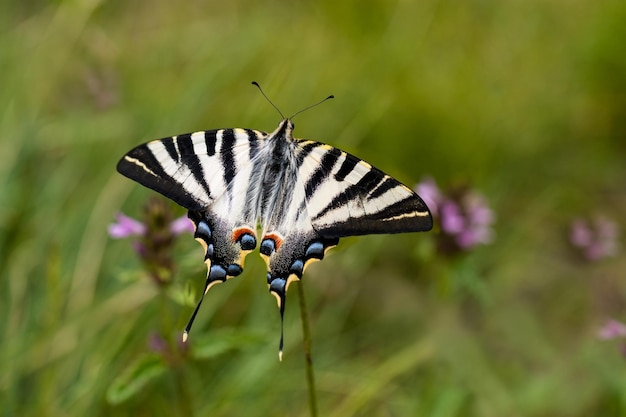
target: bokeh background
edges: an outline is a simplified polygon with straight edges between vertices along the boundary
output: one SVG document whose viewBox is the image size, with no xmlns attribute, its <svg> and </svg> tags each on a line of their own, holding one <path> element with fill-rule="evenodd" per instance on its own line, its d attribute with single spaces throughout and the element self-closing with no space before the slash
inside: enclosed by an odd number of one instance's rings
<svg viewBox="0 0 626 417">
<path fill-rule="evenodd" d="M 155 285 L 134 249 L 133 239 L 112 240 L 107 231 L 119 211 L 140 220 L 152 192 L 115 173 L 116 162 L 126 151 L 147 140 L 203 129 L 240 126 L 272 131 L 281 118 L 249 82 L 256 79 L 286 115 L 333 93 L 337 98 L 296 117 L 296 136 L 321 140 L 360 156 L 411 186 L 430 176 L 445 194 L 470 189 L 483 195 L 495 217 L 492 243 L 450 251 L 440 245 L 445 232 L 438 226 L 430 233 L 343 239 L 325 260 L 308 268 L 304 283 L 309 309 L 321 416 L 626 416 L 626 360 L 620 326 L 611 339 L 598 333 L 607 320 L 626 320 L 626 260 L 619 246 L 602 259 L 589 259 L 569 240 L 574 219 L 605 219 L 619 231 L 626 227 L 626 4 L 620 0 L 514 0 L 501 2 L 483 0 L 263 1 L 30 1 L 1 2 L 0 10 L 0 413 L 5 416 L 207 416 L 309 416 L 297 296 L 292 287 L 285 317 L 286 357 L 279 363 L 276 354 L 280 325 L 275 300 L 266 291 L 264 264 L 258 255 L 248 256 L 245 274 L 209 291 L 186 348 L 178 340 L 202 287 L 205 273 L 200 246 L 187 233 L 178 237 L 171 254 L 175 270 L 168 285 Z M 172 207 L 174 217 L 184 215 L 183 209 Z"/>
</svg>

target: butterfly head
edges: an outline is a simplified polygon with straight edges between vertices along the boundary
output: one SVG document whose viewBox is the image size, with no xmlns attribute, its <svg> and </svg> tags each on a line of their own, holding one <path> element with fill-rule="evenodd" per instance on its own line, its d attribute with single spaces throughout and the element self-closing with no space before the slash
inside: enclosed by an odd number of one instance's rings
<svg viewBox="0 0 626 417">
<path fill-rule="evenodd" d="M 283 137 L 289 139 L 293 139 L 292 133 L 295 126 L 291 119 L 282 119 L 277 128 L 272 134 L 271 136 L 279 137 Z"/>
</svg>

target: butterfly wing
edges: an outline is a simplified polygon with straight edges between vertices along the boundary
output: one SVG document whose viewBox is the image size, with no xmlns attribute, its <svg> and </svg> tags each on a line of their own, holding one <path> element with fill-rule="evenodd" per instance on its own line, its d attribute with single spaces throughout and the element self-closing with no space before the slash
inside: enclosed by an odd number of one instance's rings
<svg viewBox="0 0 626 417">
<path fill-rule="evenodd" d="M 276 296 L 282 318 L 288 286 L 292 281 L 301 279 L 305 268 L 313 261 L 323 259 L 327 250 L 336 245 L 341 237 L 377 233 L 397 233 L 431 230 L 432 218 L 428 209 L 420 197 L 409 188 L 366 162 L 337 148 L 319 142 L 300 140 L 293 140 L 295 144 L 296 184 L 290 194 L 290 204 L 280 212 L 280 217 L 270 224 L 261 244 L 261 253 L 266 259 L 268 266 L 268 285 L 272 294 Z M 283 339 L 281 334 L 279 356 L 282 351 Z"/>
<path fill-rule="evenodd" d="M 292 192 L 290 203 L 264 235 L 260 252 L 265 256 L 268 267 L 268 285 L 279 301 L 279 307 L 283 307 L 286 289 L 292 280 L 301 278 L 305 268 L 311 261 L 321 259 L 329 248 L 336 245 L 340 237 L 368 234 L 426 231 L 432 229 L 432 217 L 423 200 L 408 187 L 364 161 L 337 148 L 318 142 L 302 140 L 293 140 L 297 144 L 295 159 L 297 163 L 297 184 Z"/>
<path fill-rule="evenodd" d="M 204 293 L 198 304 L 186 329 L 185 335 L 191 326 L 205 294 L 214 285 L 242 273 L 245 256 L 256 247 L 256 220 L 254 211 L 249 208 L 248 189 L 259 148 L 267 133 L 244 129 L 221 129 L 186 134 L 154 141 L 139 146 L 132 150 L 121 159 L 117 168 L 120 173 L 168 197 L 189 210 L 189 217 L 195 225 L 195 238 L 203 245 L 208 270 Z"/>
<path fill-rule="evenodd" d="M 313 227 L 322 237 L 333 238 L 369 234 L 415 232 L 431 230 L 432 226 L 432 217 L 427 206 L 419 196 L 408 187 L 361 159 L 339 149 L 321 143 L 311 151 L 304 161 L 301 170 L 303 178 L 308 178 L 305 185 L 307 208 Z"/>
<path fill-rule="evenodd" d="M 219 197 L 224 193 L 238 170 L 233 164 L 234 155 L 248 152 L 250 156 L 254 156 L 259 141 L 268 135 L 263 132 L 240 129 L 219 129 L 180 135 L 152 141 L 141 145 L 128 152 L 119 162 L 117 166 L 118 172 L 133 180 L 166 196 L 189 210 L 205 210 Z"/>
</svg>

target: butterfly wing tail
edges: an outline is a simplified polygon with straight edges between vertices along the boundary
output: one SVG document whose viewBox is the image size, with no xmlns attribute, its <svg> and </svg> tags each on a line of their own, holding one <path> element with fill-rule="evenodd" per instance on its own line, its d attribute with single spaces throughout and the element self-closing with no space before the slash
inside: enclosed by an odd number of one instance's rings
<svg viewBox="0 0 626 417">
<path fill-rule="evenodd" d="M 323 259 L 327 251 L 338 244 L 339 239 L 335 238 L 325 239 L 313 231 L 307 233 L 290 234 L 283 240 L 278 241 L 275 233 L 266 235 L 261 244 L 261 253 L 268 266 L 267 281 L 269 291 L 276 298 L 281 320 L 281 333 L 279 345 L 279 359 L 282 359 L 284 341 L 283 324 L 287 290 L 291 283 L 301 279 L 306 268 L 313 262 Z"/>
<path fill-rule="evenodd" d="M 205 253 L 205 260 L 208 270 L 204 290 L 198 303 L 183 333 L 183 342 L 187 338 L 205 295 L 210 288 L 242 273 L 245 256 L 256 247 L 256 235 L 252 227 L 232 227 L 225 219 L 221 219 L 209 212 L 189 211 L 189 217 L 195 225 L 194 237 L 203 246 Z"/>
</svg>

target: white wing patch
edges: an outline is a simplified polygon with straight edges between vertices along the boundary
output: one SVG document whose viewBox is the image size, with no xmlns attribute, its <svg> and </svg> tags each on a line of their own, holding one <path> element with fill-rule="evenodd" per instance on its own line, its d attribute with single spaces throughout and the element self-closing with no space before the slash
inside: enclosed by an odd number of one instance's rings
<svg viewBox="0 0 626 417">
<path fill-rule="evenodd" d="M 169 175 L 171 179 L 182 187 L 186 193 L 192 195 L 198 200 L 203 202 L 208 206 L 213 200 L 211 197 L 193 175 L 188 165 L 180 163 L 172 158 L 161 141 L 155 141 L 148 144 L 148 148 L 157 160 L 161 162 L 161 166 L 165 173 Z M 177 144 L 177 139 L 174 139 L 174 143 Z"/>
</svg>

